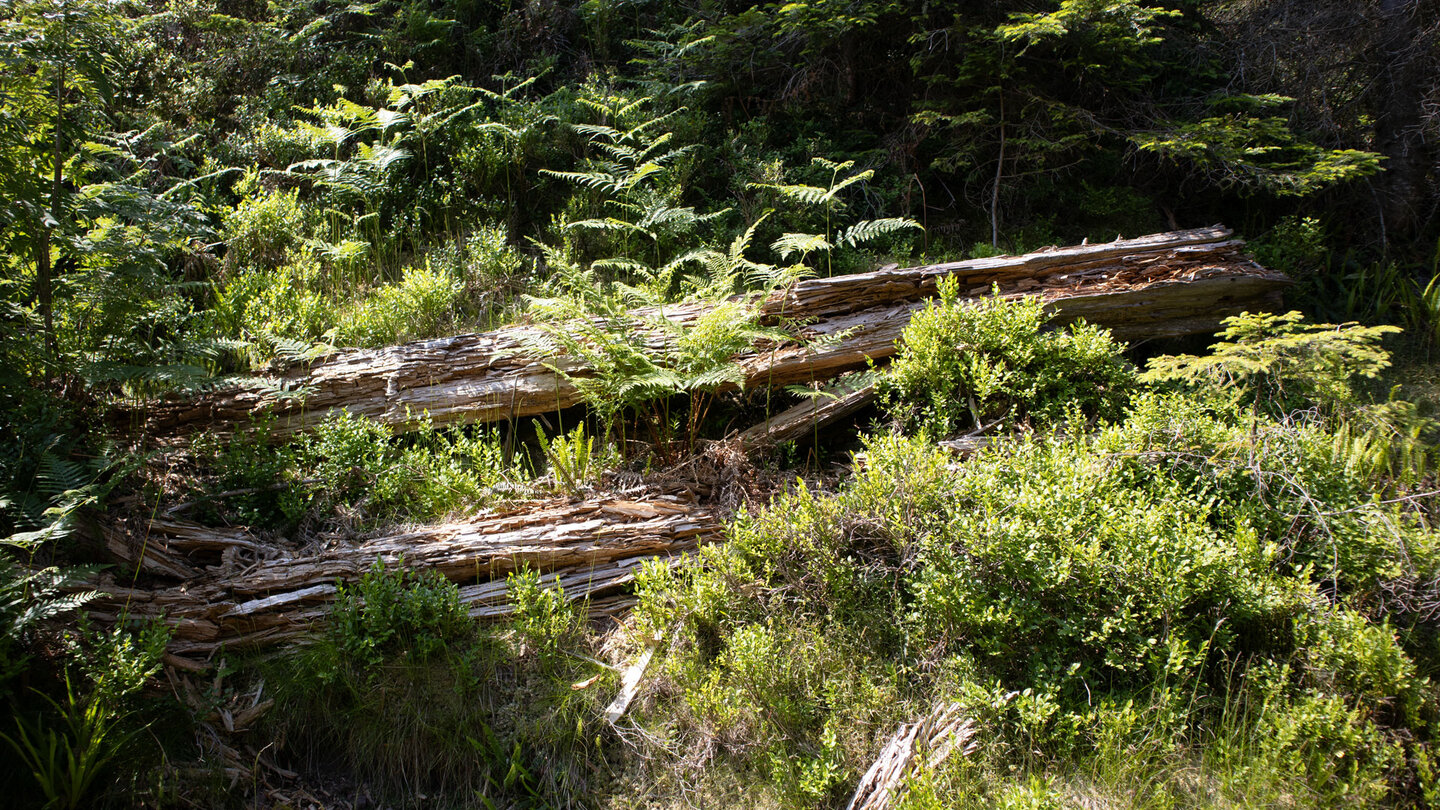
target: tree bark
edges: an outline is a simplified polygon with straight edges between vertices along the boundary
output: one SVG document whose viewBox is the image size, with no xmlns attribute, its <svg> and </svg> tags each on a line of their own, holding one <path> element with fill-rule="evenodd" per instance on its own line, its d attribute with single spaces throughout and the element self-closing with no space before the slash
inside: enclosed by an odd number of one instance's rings
<svg viewBox="0 0 1440 810">
<path fill-rule="evenodd" d="M 1437 151 L 1425 136 L 1424 92 L 1434 89 L 1434 71 L 1440 68 L 1434 29 L 1435 21 L 1421 19 L 1424 0 L 1382 0 L 1381 7 L 1383 18 L 1380 28 L 1372 108 L 1375 112 L 1375 148 L 1385 157 L 1383 174 L 1378 179 L 1383 190 L 1382 209 L 1387 239 L 1405 239 L 1417 235 L 1424 218 L 1427 199 L 1433 199 Z"/>
</svg>

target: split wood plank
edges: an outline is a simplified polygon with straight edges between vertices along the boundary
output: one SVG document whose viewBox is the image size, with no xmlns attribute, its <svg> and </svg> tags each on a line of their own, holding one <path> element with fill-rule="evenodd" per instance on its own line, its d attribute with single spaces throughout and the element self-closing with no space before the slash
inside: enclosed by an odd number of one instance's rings
<svg viewBox="0 0 1440 810">
<path fill-rule="evenodd" d="M 620 691 L 605 710 L 604 715 L 606 720 L 613 725 L 622 718 L 639 690 L 640 685 L 661 640 L 659 634 L 646 640 L 646 645 L 639 658 L 625 670 Z"/>
</svg>

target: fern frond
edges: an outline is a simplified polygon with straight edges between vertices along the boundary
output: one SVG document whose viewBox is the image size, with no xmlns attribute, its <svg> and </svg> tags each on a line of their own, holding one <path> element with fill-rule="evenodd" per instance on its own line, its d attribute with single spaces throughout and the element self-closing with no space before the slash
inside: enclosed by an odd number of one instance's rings
<svg viewBox="0 0 1440 810">
<path fill-rule="evenodd" d="M 617 191 L 638 187 L 640 183 L 649 178 L 662 172 L 665 168 L 658 163 L 652 161 L 638 166 L 627 176 L 623 180 Z"/>
<path fill-rule="evenodd" d="M 913 219 L 905 218 L 885 218 L 881 219 L 863 221 L 853 224 L 844 231 L 838 240 L 840 244 L 853 247 L 881 236 L 907 229 L 923 229 L 921 225 Z"/>
<path fill-rule="evenodd" d="M 584 229 L 589 230 L 612 231 L 629 231 L 642 234 L 652 239 L 656 238 L 654 233 L 641 225 L 629 222 L 613 217 L 604 217 L 606 218 L 581 220 L 568 223 L 563 227 L 567 230 Z"/>
<path fill-rule="evenodd" d="M 644 159 L 655 153 L 673 141 L 674 137 L 674 132 L 665 132 L 644 145 L 638 152 L 638 159 Z M 672 150 L 666 153 L 665 160 L 687 153 L 695 147 L 692 145 Z"/>
<path fill-rule="evenodd" d="M 812 163 L 837 174 L 842 171 L 846 171 L 854 166 L 854 160 L 849 160 L 841 162 L 832 161 L 822 156 L 817 156 L 812 158 Z"/>
<path fill-rule="evenodd" d="M 644 96 L 633 101 L 616 110 L 614 114 L 617 119 L 622 119 L 641 108 L 652 101 L 654 97 Z M 660 119 L 652 119 L 648 124 Z"/>
<path fill-rule="evenodd" d="M 621 257 L 597 260 L 591 265 L 600 270 L 615 271 L 645 275 L 652 275 L 653 271 L 650 266 L 638 260 Z"/>
<path fill-rule="evenodd" d="M 42 493 L 51 496 L 56 496 L 79 489 L 90 483 L 93 477 L 93 471 L 87 469 L 85 465 L 71 459 L 63 458 L 48 447 L 41 455 L 37 466 L 36 479 Z"/>
<path fill-rule="evenodd" d="M 785 233 L 771 245 L 772 249 L 779 253 L 783 259 L 789 259 L 791 255 L 799 254 L 803 256 L 815 251 L 829 251 L 833 246 L 823 235 L 815 234 Z"/>
<path fill-rule="evenodd" d="M 614 191 L 620 190 L 624 185 L 623 181 L 615 175 L 607 172 L 565 172 L 542 169 L 539 173 L 589 188 Z"/>
<path fill-rule="evenodd" d="M 749 225 L 746 230 L 732 241 L 729 251 L 729 260 L 732 266 L 736 266 L 742 261 L 744 252 L 748 250 L 756 232 L 761 224 L 773 213 L 773 209 L 768 209 Z"/>
<path fill-rule="evenodd" d="M 647 228 L 657 225 L 677 224 L 682 225 L 692 225 L 702 221 L 702 217 L 698 216 L 693 207 L 674 207 L 660 204 L 644 212 L 644 216 L 638 224 L 640 228 Z"/>
<path fill-rule="evenodd" d="M 781 266 L 756 264 L 746 273 L 747 281 L 751 286 L 764 290 L 775 290 L 783 288 L 802 280 L 816 276 L 814 268 L 798 263 Z"/>
<path fill-rule="evenodd" d="M 807 204 L 819 204 L 825 201 L 828 189 L 809 185 L 790 185 L 755 183 L 750 183 L 747 187 L 757 189 L 767 189 L 775 192 L 783 198 Z"/>
<path fill-rule="evenodd" d="M 573 124 L 572 129 L 577 132 L 585 135 L 593 142 L 600 138 L 610 138 L 612 141 L 620 139 L 622 133 L 618 130 L 610 126 L 597 124 Z"/>
<path fill-rule="evenodd" d="M 830 202 L 836 199 L 840 191 L 854 184 L 868 180 L 874 176 L 874 170 L 866 170 L 833 184 L 823 197 L 822 202 Z"/>
<path fill-rule="evenodd" d="M 409 115 L 399 110 L 383 109 L 377 110 L 377 122 L 382 133 L 394 128 L 403 126 L 409 123 L 411 119 Z"/>
<path fill-rule="evenodd" d="M 613 160 L 631 164 L 638 162 L 642 156 L 638 149 L 619 143 L 594 143 L 595 147 L 602 153 L 608 156 Z"/>
<path fill-rule="evenodd" d="M 739 385 L 743 383 L 745 376 L 744 368 L 737 363 L 726 363 L 697 373 L 686 379 L 686 390 L 696 390 L 713 389 L 729 384 Z"/>
<path fill-rule="evenodd" d="M 100 592 L 92 590 L 51 598 L 46 598 L 34 593 L 29 605 L 19 612 L 13 621 L 12 628 L 21 629 L 75 610 L 100 597 Z"/>
</svg>

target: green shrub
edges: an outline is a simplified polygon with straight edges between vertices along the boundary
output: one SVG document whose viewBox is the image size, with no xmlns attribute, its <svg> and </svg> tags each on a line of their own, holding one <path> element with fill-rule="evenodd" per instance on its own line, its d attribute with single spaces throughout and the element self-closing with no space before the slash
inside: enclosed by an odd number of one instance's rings
<svg viewBox="0 0 1440 810">
<path fill-rule="evenodd" d="M 469 233 L 463 243 L 463 249 L 455 246 L 456 260 L 462 271 L 459 275 L 464 279 L 467 299 L 476 304 L 484 304 L 487 297 L 493 297 L 499 288 L 516 283 L 527 267 L 526 259 L 509 243 L 509 232 L 502 226 L 483 226 Z"/>
<path fill-rule="evenodd" d="M 308 233 L 307 216 L 298 198 L 298 191 L 272 190 L 261 192 L 257 174 L 251 172 L 239 185 L 238 190 L 243 196 L 238 205 L 226 213 L 223 219 L 223 234 L 226 245 L 226 263 L 229 268 L 250 269 L 271 269 L 279 267 L 290 261 Z"/>
<path fill-rule="evenodd" d="M 399 283 L 378 287 L 352 305 L 339 317 L 331 334 L 334 344 L 345 346 L 380 346 L 440 335 L 453 324 L 462 290 L 462 284 L 443 270 L 433 270 L 427 261 L 425 267 L 407 267 Z"/>
<path fill-rule="evenodd" d="M 221 337 L 239 338 L 253 343 L 251 364 L 257 366 L 272 359 L 279 348 L 288 343 L 310 344 L 322 338 L 335 324 L 337 303 L 319 291 L 321 268 L 314 259 L 300 259 L 276 268 L 240 271 L 231 275 L 222 287 L 218 288 L 213 306 L 206 312 L 212 332 Z"/>
<path fill-rule="evenodd" d="M 1042 331 L 1048 317 L 1042 303 L 1034 298 L 960 301 L 954 278 L 941 280 L 939 301 L 916 313 L 902 335 L 899 352 L 878 387 L 883 407 L 906 426 L 945 435 L 967 426 L 976 428 L 996 422 L 1054 422 L 1065 418 L 1072 407 L 1091 419 L 1117 417 L 1134 383 L 1134 372 L 1122 356 L 1123 348 L 1106 331 L 1080 322 L 1062 330 Z"/>
<path fill-rule="evenodd" d="M 448 515 L 472 512 L 509 497 L 528 480 L 517 459 L 509 460 L 495 429 L 458 427 L 439 431 L 426 419 L 419 419 L 411 432 L 396 437 L 388 427 L 365 417 L 338 410 L 310 432 L 286 444 L 270 438 L 270 422 L 263 420 L 223 441 L 203 437 L 196 442 L 201 455 L 211 459 L 208 464 L 210 497 L 204 500 L 205 512 L 213 517 L 268 528 L 294 527 L 308 516 L 325 520 L 343 512 L 348 520 L 371 524 L 400 520 L 435 521 Z"/>
<path fill-rule="evenodd" d="M 354 586 L 339 585 L 327 628 L 328 643 L 334 646 L 334 668 L 321 675 L 335 677 L 338 668 L 363 668 L 377 666 L 387 658 L 402 652 L 413 660 L 424 661 L 442 652 L 451 643 L 472 635 L 472 623 L 459 601 L 457 587 L 432 570 L 418 573 L 407 571 L 401 558 L 391 570 L 378 559 Z"/>
<path fill-rule="evenodd" d="M 1268 268 L 1298 277 L 1314 275 L 1324 269 L 1329 257 L 1329 251 L 1326 245 L 1327 234 L 1324 227 L 1317 218 L 1290 216 L 1284 218 L 1270 231 L 1260 238 L 1249 242 L 1249 248 L 1259 263 Z"/>
<path fill-rule="evenodd" d="M 569 602 L 562 587 L 557 583 L 551 583 L 550 587 L 542 587 L 542 576 L 528 567 L 510 574 L 507 578 L 509 600 L 514 609 L 511 621 L 517 635 L 545 665 L 553 667 L 562 648 L 573 645 L 578 635 L 580 614 Z"/>
<path fill-rule="evenodd" d="M 374 501 L 376 514 L 423 521 L 440 519 L 448 515 L 471 513 L 522 491 L 529 477 L 521 466 L 522 458 L 508 460 L 498 429 L 482 427 L 460 427 L 440 431 L 427 420 L 398 440 L 392 451 L 393 459 L 377 475 L 369 496 Z"/>
<path fill-rule="evenodd" d="M 964 764 L 919 778 L 914 806 L 990 806 L 1019 798 L 1067 805 L 1081 796 L 1112 796 L 1142 807 L 1294 799 L 1303 806 L 1390 801 L 1410 778 L 1404 740 L 1430 734 L 1440 702 L 1419 661 L 1431 643 L 1402 629 L 1416 620 L 1398 609 L 1389 619 L 1344 607 L 1390 598 L 1401 575 L 1423 582 L 1440 559 L 1431 531 L 1374 502 L 1377 483 L 1314 424 L 1253 421 L 1242 411 L 1171 395 L 1139 395 L 1128 418 L 1088 438 L 1059 436 L 1011 440 L 957 465 L 925 440 L 885 436 L 868 439 L 866 467 L 834 497 L 800 489 L 736 521 L 728 545 L 706 548 L 681 570 L 653 566 L 640 577 L 640 614 L 646 626 L 678 628 L 664 672 L 671 686 L 648 718 L 685 742 L 681 760 L 699 750 L 722 751 L 706 768 L 753 781 L 757 772 L 785 806 L 808 806 L 798 762 L 826 763 L 852 785 L 884 735 L 939 700 L 959 700 L 980 728 L 980 750 Z"/>
<path fill-rule="evenodd" d="M 260 667 L 277 700 L 271 730 L 288 743 L 292 757 L 350 775 L 396 803 L 413 800 L 417 791 L 427 792 L 443 804 L 532 807 L 574 800 L 586 787 L 577 775 L 590 772 L 586 758 L 602 690 L 572 690 L 571 683 L 593 674 L 596 667 L 585 660 L 598 653 L 560 593 L 534 588 L 519 623 L 533 632 L 522 637 L 503 626 L 485 627 L 469 617 L 456 586 L 434 573 L 416 574 L 378 562 L 353 585 L 341 586 L 324 632 L 310 649 L 268 661 Z M 526 647 L 543 636 L 551 646 L 543 657 L 531 654 Z"/>
<path fill-rule="evenodd" d="M 315 483 L 310 506 L 323 512 L 342 506 L 353 508 L 361 504 L 370 521 L 406 519 L 420 521 L 440 519 L 448 514 L 476 510 L 497 499 L 495 488 L 503 482 L 519 482 L 523 478 L 517 465 L 506 463 L 498 435 L 494 430 L 460 428 L 442 433 L 423 420 L 413 433 L 396 438 L 385 425 L 341 410 L 327 419 L 314 432 L 302 438 L 297 449 L 297 463 Z"/>
<path fill-rule="evenodd" d="M 238 429 L 224 440 L 209 434 L 198 435 L 193 445 L 197 456 L 208 460 L 207 467 L 213 478 L 206 490 L 209 497 L 224 493 L 238 493 L 223 498 L 207 497 L 199 511 L 201 517 L 242 523 L 262 528 L 278 528 L 292 525 L 299 520 L 307 505 L 307 497 L 294 447 L 272 438 L 273 417 L 260 419 Z"/>
<path fill-rule="evenodd" d="M 268 670 L 282 713 L 277 721 L 301 749 L 356 772 L 381 789 L 423 785 L 428 788 L 458 788 L 475 776 L 473 751 L 465 739 L 488 720 L 489 703 L 477 700 L 476 679 L 492 670 L 503 651 L 468 617 L 455 585 L 432 573 L 418 575 L 377 562 L 354 586 L 341 585 L 324 633 L 312 649 Z"/>
</svg>

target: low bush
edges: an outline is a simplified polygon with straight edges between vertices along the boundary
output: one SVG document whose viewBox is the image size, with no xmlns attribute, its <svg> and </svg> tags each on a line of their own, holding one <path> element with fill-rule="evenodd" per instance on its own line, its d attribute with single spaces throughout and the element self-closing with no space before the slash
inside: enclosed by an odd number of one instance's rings
<svg viewBox="0 0 1440 810">
<path fill-rule="evenodd" d="M 274 268 L 246 270 L 234 273 L 216 290 L 214 305 L 207 311 L 208 327 L 214 335 L 243 340 L 251 346 L 248 359 L 251 366 L 258 366 L 272 359 L 282 347 L 298 345 L 307 347 L 325 336 L 335 325 L 336 303 L 319 291 L 322 268 L 313 258 L 303 258 Z"/>
<path fill-rule="evenodd" d="M 369 294 L 353 303 L 341 313 L 331 334 L 333 342 L 338 345 L 367 347 L 382 346 L 441 334 L 454 323 L 459 312 L 462 283 L 443 270 L 437 270 L 428 265 L 417 267 L 407 267 L 399 283 L 376 287 Z"/>
<path fill-rule="evenodd" d="M 405 520 L 423 522 L 479 510 L 520 490 L 529 479 L 519 460 L 506 453 L 496 429 L 459 427 L 441 431 L 422 418 L 411 432 L 398 436 L 376 421 L 340 410 L 312 431 L 287 444 L 271 437 L 271 422 L 262 420 L 222 441 L 213 437 L 197 440 L 198 455 L 212 459 L 205 468 L 209 492 L 201 498 L 209 517 L 267 528 L 292 529 L 303 521 L 340 519 L 371 525 Z"/>
<path fill-rule="evenodd" d="M 229 268 L 242 270 L 279 268 L 294 258 L 309 230 L 308 217 L 298 197 L 298 191 L 261 190 L 257 173 L 251 171 L 237 186 L 237 192 L 243 196 L 237 206 L 224 215 L 223 229 L 226 245 L 226 264 Z"/>
<path fill-rule="evenodd" d="M 678 633 L 657 700 L 643 717 L 655 736 L 681 741 L 667 768 L 713 751 L 705 772 L 659 775 L 704 792 L 742 774 L 782 806 L 809 807 L 837 796 L 803 788 L 803 762 L 833 774 L 832 785 L 852 785 L 895 724 L 922 714 L 937 700 L 959 700 L 981 728 L 981 747 L 971 760 L 918 776 L 909 806 L 1067 806 L 1088 797 L 1140 806 L 1227 806 L 1267 800 L 1294 806 L 1404 803 L 1413 797 L 1440 712 L 1435 686 L 1425 675 L 1435 660 L 1422 617 L 1390 598 L 1401 582 L 1426 582 L 1440 564 L 1440 546 L 1415 506 L 1386 505 L 1386 484 L 1349 462 L 1346 447 L 1318 424 L 1255 421 L 1245 411 L 1170 395 L 1138 396 L 1127 418 L 1092 435 L 1011 439 L 957 466 L 925 440 L 882 435 L 868 440 L 866 467 L 834 497 L 800 490 L 738 520 L 728 545 L 704 549 L 692 566 L 648 568 L 640 583 L 642 621 Z"/>
<path fill-rule="evenodd" d="M 979 428 L 998 422 L 1052 423 L 1064 419 L 1072 409 L 1090 418 L 1118 416 L 1135 381 L 1134 371 L 1122 355 L 1124 347 L 1112 339 L 1108 331 L 1079 322 L 1063 329 L 1044 330 L 1048 316 L 1042 303 L 1034 298 L 1007 300 L 998 297 L 961 302 L 955 279 L 944 279 L 940 286 L 940 300 L 914 315 L 902 336 L 899 351 L 888 372 L 878 383 L 881 405 L 907 429 L 925 428 L 935 435 L 946 435 L 966 427 Z"/>
<path fill-rule="evenodd" d="M 293 761 L 355 776 L 385 796 L 408 802 L 420 791 L 479 806 L 546 807 L 563 805 L 584 794 L 593 765 L 589 760 L 600 691 L 572 689 L 571 684 L 596 673 L 586 656 L 562 655 L 559 648 L 596 652 L 561 593 L 539 587 L 537 575 L 521 573 L 511 579 L 518 616 L 510 625 L 483 626 L 469 618 L 456 586 L 433 573 L 416 575 L 378 563 L 355 584 L 341 588 L 322 637 L 306 652 L 265 662 L 259 667 L 275 691 L 278 707 L 270 731 L 281 734 Z M 535 655 L 537 642 L 551 652 Z"/>
</svg>

